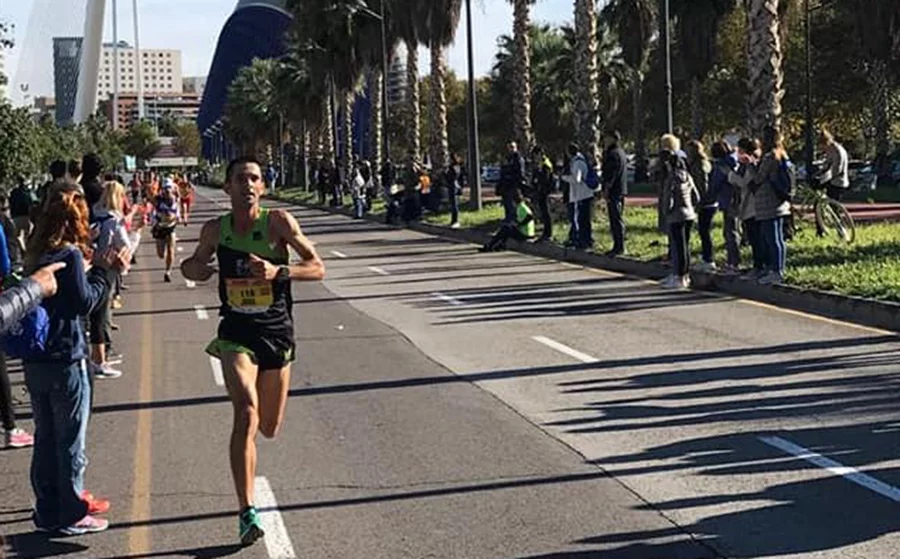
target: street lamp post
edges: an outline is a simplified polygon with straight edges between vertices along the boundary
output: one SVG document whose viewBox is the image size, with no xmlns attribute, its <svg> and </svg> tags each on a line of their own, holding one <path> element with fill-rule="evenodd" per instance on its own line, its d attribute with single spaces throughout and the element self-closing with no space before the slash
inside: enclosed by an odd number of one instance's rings
<svg viewBox="0 0 900 559">
<path fill-rule="evenodd" d="M 471 196 L 471 202 L 476 210 L 481 210 L 483 206 L 480 166 L 479 140 L 478 133 L 476 86 L 474 72 L 474 54 L 471 0 L 466 0 L 467 50 L 468 78 L 468 102 L 467 107 L 469 180 Z"/>
<path fill-rule="evenodd" d="M 667 108 L 667 131 L 669 134 L 673 133 L 674 127 L 673 93 L 672 76 L 671 48 L 670 9 L 670 0 L 664 0 L 663 36 L 665 48 L 665 89 Z"/>
<path fill-rule="evenodd" d="M 815 157 L 814 132 L 814 119 L 812 105 L 812 68 L 811 45 L 811 32 L 812 8 L 810 5 L 810 0 L 804 0 L 805 36 L 805 85 L 806 89 L 805 110 L 805 135 L 806 147 L 805 152 L 807 181 L 811 176 Z"/>
</svg>

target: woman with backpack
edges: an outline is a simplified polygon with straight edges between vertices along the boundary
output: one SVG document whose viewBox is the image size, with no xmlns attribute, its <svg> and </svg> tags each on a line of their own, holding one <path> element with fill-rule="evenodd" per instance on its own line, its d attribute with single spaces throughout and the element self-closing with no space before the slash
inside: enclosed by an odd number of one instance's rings
<svg viewBox="0 0 900 559">
<path fill-rule="evenodd" d="M 692 227 L 697 218 L 696 205 L 699 201 L 699 195 L 688 168 L 686 160 L 681 154 L 680 141 L 676 136 L 667 134 L 661 138 L 660 162 L 663 167 L 663 207 L 669 229 L 670 245 L 673 258 L 673 274 L 660 282 L 663 287 L 675 289 L 687 289 L 690 285 L 690 236 Z"/>
<path fill-rule="evenodd" d="M 763 256 L 763 263 L 766 273 L 759 278 L 760 284 L 776 284 L 783 282 L 786 256 L 786 245 L 784 237 L 784 221 L 791 213 L 791 196 L 794 182 L 793 169 L 783 144 L 783 137 L 776 128 L 769 126 L 763 130 L 763 155 L 755 178 L 751 186 L 754 190 L 756 219 L 758 223 Z"/>
<path fill-rule="evenodd" d="M 33 520 L 38 529 L 77 535 L 108 529 L 108 522 L 91 515 L 109 510 L 109 502 L 94 499 L 84 490 L 85 438 L 90 408 L 90 387 L 87 368 L 88 350 L 81 319 L 107 296 L 110 287 L 107 270 L 111 268 L 124 269 L 130 258 L 127 250 L 117 253 L 111 252 L 94 258 L 88 221 L 89 211 L 81 189 L 73 182 L 62 180 L 49 187 L 46 201 L 27 246 L 26 270 L 30 272 L 52 263 L 64 262 L 65 268 L 57 272 L 58 292 L 43 301 L 41 306 L 49 324 L 42 352 L 23 355 L 26 386 L 29 390 L 35 426 L 35 438 L 31 469 L 31 480 L 36 499 Z"/>
</svg>

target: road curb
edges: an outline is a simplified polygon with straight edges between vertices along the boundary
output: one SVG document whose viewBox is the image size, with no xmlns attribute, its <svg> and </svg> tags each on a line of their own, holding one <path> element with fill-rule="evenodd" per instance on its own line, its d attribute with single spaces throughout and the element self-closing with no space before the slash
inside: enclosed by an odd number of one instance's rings
<svg viewBox="0 0 900 559">
<path fill-rule="evenodd" d="M 886 330 L 900 332 L 900 304 L 786 285 L 761 285 L 753 281 L 743 280 L 736 276 L 727 276 L 694 271 L 691 275 L 694 288 L 722 293 L 781 307 Z M 647 279 L 660 279 L 668 275 L 670 270 L 658 263 L 642 261 L 625 257 L 612 258 L 588 252 L 572 250 L 553 243 L 511 243 L 511 249 L 521 253 L 610 271 Z M 408 229 L 460 242 L 485 244 L 492 235 L 482 231 L 467 229 L 453 229 L 449 227 L 424 223 L 412 223 Z M 298 203 L 272 195 L 276 200 L 340 215 L 353 216 L 349 209 Z M 364 219 L 384 225 L 383 221 L 373 216 L 366 215 Z"/>
</svg>

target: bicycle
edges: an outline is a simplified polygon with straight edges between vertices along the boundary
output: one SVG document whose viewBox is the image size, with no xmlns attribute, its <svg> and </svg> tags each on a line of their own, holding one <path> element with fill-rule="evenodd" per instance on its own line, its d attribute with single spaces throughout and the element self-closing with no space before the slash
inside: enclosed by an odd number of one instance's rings
<svg viewBox="0 0 900 559">
<path fill-rule="evenodd" d="M 797 191 L 792 204 L 792 215 L 794 219 L 794 226 L 798 229 L 797 224 L 811 213 L 814 217 L 817 229 L 827 235 L 834 233 L 847 244 L 852 244 L 855 239 L 855 224 L 851 215 L 843 204 L 827 196 L 825 192 L 808 184 L 802 183 L 797 185 Z"/>
</svg>

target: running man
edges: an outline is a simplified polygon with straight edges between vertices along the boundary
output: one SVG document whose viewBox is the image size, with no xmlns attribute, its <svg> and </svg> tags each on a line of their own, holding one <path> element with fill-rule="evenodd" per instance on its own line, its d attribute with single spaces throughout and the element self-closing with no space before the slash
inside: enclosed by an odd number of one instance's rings
<svg viewBox="0 0 900 559">
<path fill-rule="evenodd" d="M 184 175 L 175 180 L 178 186 L 179 203 L 182 225 L 187 226 L 190 212 L 194 199 L 194 187 L 189 180 L 186 175 Z"/>
<path fill-rule="evenodd" d="M 167 179 L 153 202 L 154 216 L 154 224 L 152 230 L 152 235 L 156 241 L 157 256 L 165 261 L 164 282 L 171 283 L 171 272 L 174 261 L 176 249 L 176 242 L 175 229 L 178 223 L 178 199 L 174 183 L 171 179 Z"/>
<path fill-rule="evenodd" d="M 230 213 L 204 223 L 195 253 L 180 266 L 185 278 L 200 282 L 209 280 L 215 273 L 219 273 L 220 321 L 217 338 L 207 347 L 207 352 L 221 360 L 228 393 L 233 404 L 234 418 L 230 444 L 230 462 L 240 508 L 239 521 L 239 538 L 243 545 L 250 545 L 264 535 L 254 504 L 254 487 L 256 460 L 256 437 L 258 430 L 267 438 L 274 438 L 282 424 L 290 380 L 290 364 L 294 359 L 294 336 L 291 287 L 291 281 L 318 281 L 325 277 L 324 265 L 309 240 L 304 236 L 296 219 L 284 210 L 261 208 L 260 200 L 266 189 L 261 165 L 254 158 L 242 157 L 232 161 L 227 168 L 225 190 L 230 197 L 232 209 Z M 299 263 L 291 264 L 288 247 L 292 248 L 303 260 Z M 219 270 L 210 264 L 213 257 L 217 258 Z"/>
</svg>

